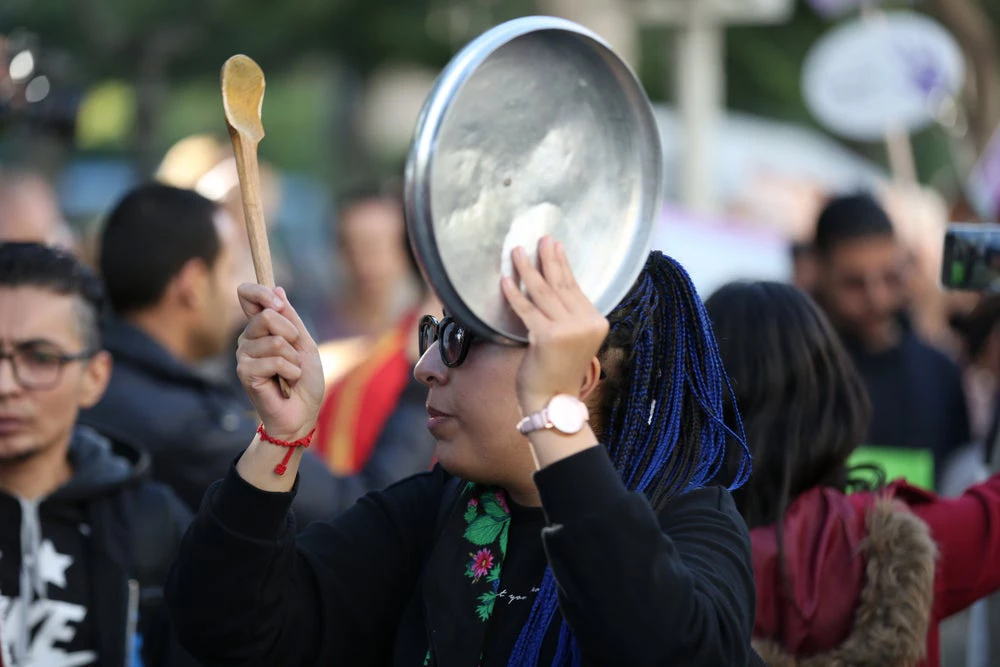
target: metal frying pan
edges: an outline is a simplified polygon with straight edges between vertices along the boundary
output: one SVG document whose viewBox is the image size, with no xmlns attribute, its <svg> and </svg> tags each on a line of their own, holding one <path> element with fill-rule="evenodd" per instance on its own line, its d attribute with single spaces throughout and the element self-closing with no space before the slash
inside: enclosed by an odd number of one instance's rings
<svg viewBox="0 0 1000 667">
<path fill-rule="evenodd" d="M 625 296 L 646 261 L 662 191 L 661 146 L 651 106 L 636 76 L 599 36 L 572 22 L 550 17 L 527 17 L 504 23 L 484 33 L 459 52 L 440 75 L 419 116 L 407 163 L 405 196 L 408 231 L 421 269 L 448 312 L 482 338 L 504 343 L 526 343 L 526 329 L 507 304 L 500 288 L 500 276 L 512 274 L 510 251 L 519 244 L 534 255 L 538 241 L 545 233 L 563 242 L 577 281 L 597 308 L 606 315 Z"/>
</svg>

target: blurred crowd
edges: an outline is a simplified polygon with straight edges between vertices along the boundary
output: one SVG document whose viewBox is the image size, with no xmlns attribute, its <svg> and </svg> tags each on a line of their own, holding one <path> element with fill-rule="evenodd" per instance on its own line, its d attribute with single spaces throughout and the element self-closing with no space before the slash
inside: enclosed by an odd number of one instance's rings
<svg viewBox="0 0 1000 667">
<path fill-rule="evenodd" d="M 875 192 L 827 193 L 806 241 L 797 239 L 788 246 L 794 272 L 790 281 L 815 298 L 835 325 L 864 379 L 875 408 L 867 442 L 875 456 L 929 488 L 939 488 L 951 464 L 962 461 L 970 446 L 986 453 L 988 439 L 996 436 L 997 375 L 1000 369 L 1000 295 L 942 290 L 940 283 L 941 250 L 926 236 L 907 235 L 906 210 Z M 234 295 L 237 284 L 255 281 L 232 159 L 202 170 L 230 170 L 228 185 L 209 200 L 194 185 L 206 175 L 171 172 L 166 161 L 156 181 L 132 191 L 107 215 L 96 238 L 86 238 L 64 221 L 53 186 L 40 173 L 9 166 L 0 171 L 0 241 L 36 242 L 66 249 L 101 275 L 108 294 L 104 343 L 116 358 L 116 373 L 107 397 L 89 418 L 106 430 L 120 417 L 155 403 L 133 391 L 132 363 L 160 382 L 170 374 L 167 365 L 157 373 L 144 352 L 188 369 L 188 382 L 198 379 L 230 400 L 192 401 L 192 414 L 207 409 L 203 419 L 235 434 L 223 460 L 240 450 L 253 426 L 233 373 L 235 340 L 244 320 Z M 329 387 L 327 415 L 342 428 L 349 420 L 333 418 L 348 404 L 378 413 L 378 425 L 355 416 L 365 434 L 336 432 L 328 426 L 315 452 L 333 473 L 359 473 L 374 446 L 371 434 L 394 415 L 388 407 L 372 408 L 373 400 L 394 404 L 414 389 L 409 370 L 416 358 L 415 325 L 420 315 L 439 313 L 440 305 L 421 276 L 407 238 L 399 188 L 377 184 L 343 193 L 329 229 L 329 259 L 344 276 L 331 300 L 297 294 L 277 254 L 279 284 L 287 284 L 292 298 L 307 302 L 305 318 L 320 346 Z M 196 504 L 203 484 L 185 490 L 183 475 L 170 481 L 190 504 Z M 175 452 L 185 445 L 182 437 L 152 449 Z M 120 434 L 150 447 L 149 433 Z M 212 480 L 217 469 L 203 471 Z"/>
</svg>

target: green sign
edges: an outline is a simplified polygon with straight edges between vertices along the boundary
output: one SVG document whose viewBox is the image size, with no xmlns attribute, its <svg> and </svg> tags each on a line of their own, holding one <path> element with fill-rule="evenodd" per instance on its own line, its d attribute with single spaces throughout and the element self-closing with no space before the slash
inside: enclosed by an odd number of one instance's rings
<svg viewBox="0 0 1000 667">
<path fill-rule="evenodd" d="M 934 490 L 934 462 L 932 452 L 925 450 L 868 446 L 862 446 L 855 450 L 848 461 L 849 466 L 867 463 L 877 463 L 885 470 L 887 483 L 903 477 L 910 484 L 929 490 Z"/>
</svg>

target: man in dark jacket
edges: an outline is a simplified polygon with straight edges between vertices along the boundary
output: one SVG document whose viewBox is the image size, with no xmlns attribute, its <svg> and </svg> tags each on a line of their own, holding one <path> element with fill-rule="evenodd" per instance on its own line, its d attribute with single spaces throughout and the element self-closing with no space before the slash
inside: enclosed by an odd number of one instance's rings
<svg viewBox="0 0 1000 667">
<path fill-rule="evenodd" d="M 887 466 L 890 475 L 904 473 L 915 484 L 932 485 L 950 456 L 971 440 L 966 402 L 959 367 L 943 353 L 920 338 L 904 316 L 905 290 L 902 250 L 888 216 L 870 195 L 858 194 L 834 198 L 824 207 L 817 224 L 815 247 L 819 261 L 817 299 L 838 330 L 865 383 L 873 407 L 865 450 L 858 453 L 859 460 L 875 460 Z M 894 471 L 890 463 L 903 461 L 906 466 Z"/>
<path fill-rule="evenodd" d="M 196 664 L 172 642 L 161 600 L 163 581 L 191 515 L 170 490 L 145 478 L 149 458 L 122 443 L 115 444 L 76 423 L 79 409 L 96 403 L 105 389 L 111 369 L 111 357 L 102 350 L 97 322 L 102 296 L 100 281 L 68 254 L 36 244 L 0 244 L 0 622 L 4 651 L 14 667 L 127 666 L 176 666 Z"/>
<path fill-rule="evenodd" d="M 231 463 L 254 437 L 258 423 L 240 395 L 197 370 L 199 364 L 223 352 L 244 320 L 236 297 L 242 253 L 240 230 L 221 208 L 195 192 L 151 183 L 129 193 L 111 213 L 101 239 L 100 265 L 115 315 L 105 327 L 105 342 L 116 363 L 107 393 L 97 406 L 81 413 L 81 422 L 116 440 L 134 443 L 150 451 L 154 477 L 170 486 L 191 509 L 197 509 L 209 484 L 225 476 Z M 300 527 L 315 519 L 326 519 L 354 502 L 364 492 L 396 480 L 398 476 L 383 477 L 385 459 L 393 454 L 383 451 L 378 472 L 351 477 L 334 477 L 321 461 L 307 452 L 300 470 L 306 492 L 299 495 L 293 508 Z"/>
</svg>

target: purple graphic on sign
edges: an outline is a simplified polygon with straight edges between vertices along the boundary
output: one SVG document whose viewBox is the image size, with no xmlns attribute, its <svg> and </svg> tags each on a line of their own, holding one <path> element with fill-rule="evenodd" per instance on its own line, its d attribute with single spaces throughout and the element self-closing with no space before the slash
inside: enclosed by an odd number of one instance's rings
<svg viewBox="0 0 1000 667">
<path fill-rule="evenodd" d="M 936 59 L 935 54 L 920 45 L 909 45 L 897 44 L 897 50 L 906 63 L 910 81 L 924 96 L 929 97 L 947 87 L 947 76 Z"/>
</svg>

